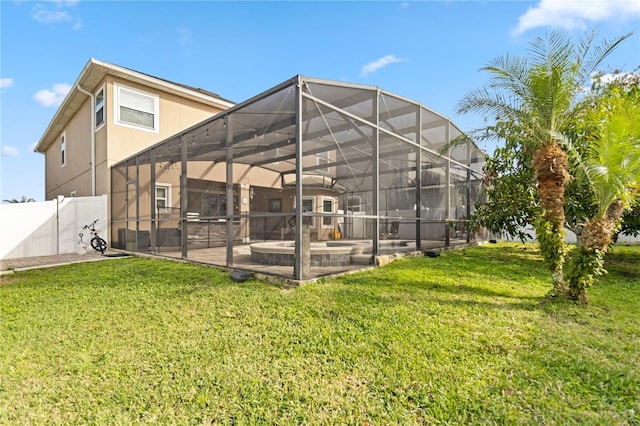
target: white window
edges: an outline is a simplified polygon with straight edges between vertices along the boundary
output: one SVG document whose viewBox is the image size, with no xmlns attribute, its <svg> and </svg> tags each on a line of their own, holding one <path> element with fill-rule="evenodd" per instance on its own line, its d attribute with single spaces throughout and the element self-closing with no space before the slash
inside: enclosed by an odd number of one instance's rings
<svg viewBox="0 0 640 426">
<path fill-rule="evenodd" d="M 115 93 L 114 112 L 116 124 L 129 127 L 150 131 L 157 133 L 159 132 L 159 97 L 154 95 L 117 85 L 114 85 Z"/>
<path fill-rule="evenodd" d="M 334 214 L 334 202 L 335 202 L 333 198 L 323 198 L 322 204 L 323 213 L 330 214 Z M 322 220 L 323 227 L 333 227 L 333 217 L 329 216 L 324 216 Z"/>
<path fill-rule="evenodd" d="M 315 198 L 303 198 L 302 207 L 304 211 L 309 212 L 315 212 L 314 199 Z M 315 222 L 315 218 L 313 217 L 307 217 L 302 221 L 306 224 L 309 224 L 311 228 L 315 228 L 316 227 Z"/>
<path fill-rule="evenodd" d="M 170 200 L 171 186 L 164 184 L 156 184 L 156 190 L 155 188 L 156 196 L 156 206 L 157 212 L 162 213 L 166 213 L 170 212 Z"/>
<path fill-rule="evenodd" d="M 95 128 L 96 130 L 104 124 L 105 120 L 105 113 L 104 115 L 105 107 L 105 90 L 104 86 L 95 94 L 95 104 L 94 108 L 95 112 Z"/>
<path fill-rule="evenodd" d="M 66 163 L 66 135 L 64 132 L 61 137 L 61 166 L 64 167 Z"/>
<path fill-rule="evenodd" d="M 354 212 L 360 212 L 361 210 L 361 197 L 359 196 L 355 196 L 351 197 L 348 197 L 346 203 L 347 201 L 347 211 Z"/>
<path fill-rule="evenodd" d="M 330 161 L 330 155 L 329 151 L 325 151 L 317 153 L 317 162 L 318 166 L 328 164 Z M 319 168 L 318 171 L 321 172 L 328 173 L 330 169 L 326 168 Z"/>
</svg>

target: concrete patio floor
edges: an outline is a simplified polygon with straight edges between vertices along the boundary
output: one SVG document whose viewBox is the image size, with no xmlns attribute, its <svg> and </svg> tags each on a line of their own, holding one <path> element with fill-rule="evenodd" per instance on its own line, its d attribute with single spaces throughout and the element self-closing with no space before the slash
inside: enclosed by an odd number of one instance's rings
<svg viewBox="0 0 640 426">
<path fill-rule="evenodd" d="M 226 266 L 226 247 L 218 247 L 187 250 L 187 259 L 181 259 L 181 251 L 172 251 L 160 252 L 155 255 L 159 256 L 189 261 L 204 264 L 211 265 L 231 270 L 236 269 L 250 271 L 272 281 L 295 284 L 302 283 L 336 275 L 371 269 L 375 267 L 374 265 L 353 264 L 341 266 L 311 266 L 309 278 L 300 281 L 294 280 L 294 271 L 292 266 L 268 265 L 255 262 L 251 260 L 250 244 L 234 245 L 233 252 L 233 266 Z M 445 249 L 442 241 L 423 241 L 421 250 L 437 248 Z M 421 255 L 422 251 L 406 250 L 406 251 L 388 255 L 391 259 L 400 257 Z M 449 248 L 458 247 L 466 244 L 465 240 L 452 240 Z"/>
</svg>

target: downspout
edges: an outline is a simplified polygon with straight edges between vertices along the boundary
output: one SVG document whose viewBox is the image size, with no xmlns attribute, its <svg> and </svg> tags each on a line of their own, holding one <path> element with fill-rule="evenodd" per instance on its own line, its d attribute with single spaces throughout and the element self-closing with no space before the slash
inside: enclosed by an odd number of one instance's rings
<svg viewBox="0 0 640 426">
<path fill-rule="evenodd" d="M 91 166 L 91 195 L 94 196 L 96 195 L 96 177 L 95 154 L 95 113 L 94 109 L 95 101 L 95 97 L 92 92 L 87 91 L 80 86 L 80 84 L 75 85 L 79 91 L 89 96 L 91 100 L 91 108 L 90 106 L 91 114 L 91 160 L 90 158 Z"/>
</svg>

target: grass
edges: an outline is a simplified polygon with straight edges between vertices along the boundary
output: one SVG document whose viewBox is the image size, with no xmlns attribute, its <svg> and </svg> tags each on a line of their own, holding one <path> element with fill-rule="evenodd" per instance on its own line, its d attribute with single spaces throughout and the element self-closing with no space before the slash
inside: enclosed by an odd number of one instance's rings
<svg viewBox="0 0 640 426">
<path fill-rule="evenodd" d="M 217 269 L 160 260 L 129 258 L 16 273 L 0 284 L 0 424 L 564 424 L 640 424 L 640 247 L 617 247 L 607 259 L 608 274 L 589 290 L 590 305 L 582 306 L 544 299 L 552 284 L 535 245 L 498 244 L 445 252 L 439 258 L 404 258 L 386 267 L 287 290 L 253 280 L 238 285 Z"/>
</svg>

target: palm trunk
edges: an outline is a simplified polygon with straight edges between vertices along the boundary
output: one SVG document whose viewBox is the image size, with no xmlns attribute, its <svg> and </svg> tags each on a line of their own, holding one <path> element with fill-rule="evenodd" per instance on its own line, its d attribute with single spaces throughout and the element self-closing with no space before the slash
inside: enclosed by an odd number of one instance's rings
<svg viewBox="0 0 640 426">
<path fill-rule="evenodd" d="M 568 162 L 566 154 L 557 143 L 551 143 L 534 152 L 533 161 L 538 192 L 543 210 L 542 219 L 536 223 L 536 231 L 542 254 L 553 273 L 553 282 L 555 294 L 566 294 L 567 288 L 564 282 L 563 267 L 566 251 L 566 246 L 563 240 L 565 233 L 564 229 L 565 225 L 564 200 L 565 187 L 570 177 L 568 173 Z"/>
<path fill-rule="evenodd" d="M 568 266 L 569 288 L 568 296 L 572 300 L 583 303 L 587 303 L 586 289 L 592 285 L 595 276 L 606 273 L 603 267 L 604 257 L 612 240 L 618 224 L 624 211 L 623 203 L 618 200 L 610 205 L 604 216 L 590 219 L 586 224 L 581 237 L 581 244 L 575 251 Z"/>
</svg>

